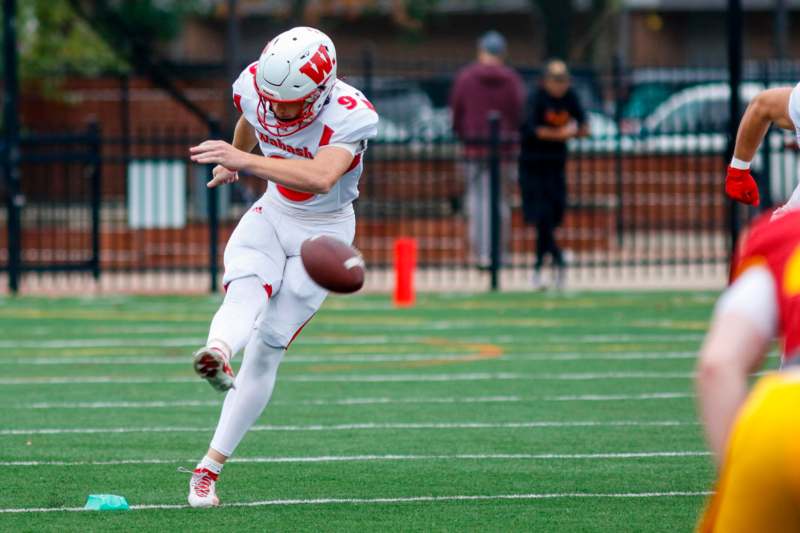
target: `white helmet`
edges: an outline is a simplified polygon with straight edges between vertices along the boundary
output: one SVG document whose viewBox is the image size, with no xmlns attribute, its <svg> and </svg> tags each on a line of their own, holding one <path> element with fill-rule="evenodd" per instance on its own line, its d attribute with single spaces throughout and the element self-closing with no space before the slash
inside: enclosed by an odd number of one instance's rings
<svg viewBox="0 0 800 533">
<path fill-rule="evenodd" d="M 266 45 L 258 61 L 254 78 L 255 89 L 259 96 L 257 114 L 259 122 L 263 128 L 274 136 L 284 136 L 292 134 L 309 125 L 318 115 L 330 94 L 336 81 L 337 65 L 335 48 L 330 38 L 321 31 L 308 27 L 296 27 L 277 36 Z M 304 101 L 303 109 L 297 118 L 287 121 L 279 120 L 271 110 L 270 103 L 275 102 L 287 103 Z"/>
</svg>

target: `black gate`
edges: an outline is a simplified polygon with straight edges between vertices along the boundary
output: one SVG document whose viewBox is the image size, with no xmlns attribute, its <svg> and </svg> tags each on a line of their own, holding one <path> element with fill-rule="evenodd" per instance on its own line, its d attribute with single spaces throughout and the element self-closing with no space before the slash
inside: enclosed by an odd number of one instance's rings
<svg viewBox="0 0 800 533">
<path fill-rule="evenodd" d="M 11 280 L 18 280 L 26 272 L 90 272 L 97 278 L 100 272 L 100 230 L 101 168 L 100 137 L 97 127 L 93 125 L 83 132 L 67 134 L 27 134 L 21 136 L 19 160 L 21 180 L 21 188 L 14 201 L 9 201 L 8 181 L 1 191 L 7 208 L 5 228 L 0 240 L 3 244 L 0 264 Z M 20 224 L 9 224 L 15 218 Z"/>
</svg>

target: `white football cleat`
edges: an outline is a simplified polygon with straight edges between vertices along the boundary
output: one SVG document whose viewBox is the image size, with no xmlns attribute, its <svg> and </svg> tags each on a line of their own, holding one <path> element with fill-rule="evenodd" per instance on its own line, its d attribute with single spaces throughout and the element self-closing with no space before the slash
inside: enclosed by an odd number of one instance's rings
<svg viewBox="0 0 800 533">
<path fill-rule="evenodd" d="M 215 485 L 218 475 L 205 468 L 197 468 L 192 472 L 192 476 L 189 482 L 189 489 L 188 502 L 191 507 L 196 508 L 205 508 L 219 506 L 219 499 L 216 494 Z"/>
<path fill-rule="evenodd" d="M 195 352 L 193 356 L 193 366 L 196 373 L 207 381 L 217 391 L 224 392 L 234 387 L 234 375 L 226 356 L 220 349 L 205 347 Z"/>
<path fill-rule="evenodd" d="M 532 277 L 532 289 L 536 291 L 544 291 L 547 287 L 543 281 L 541 269 L 534 269 Z"/>
</svg>

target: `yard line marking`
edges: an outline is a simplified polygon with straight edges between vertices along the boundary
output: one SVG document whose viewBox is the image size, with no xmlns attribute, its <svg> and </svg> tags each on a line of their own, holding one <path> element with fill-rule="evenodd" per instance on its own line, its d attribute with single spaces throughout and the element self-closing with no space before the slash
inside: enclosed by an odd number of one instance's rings
<svg viewBox="0 0 800 533">
<path fill-rule="evenodd" d="M 287 432 L 320 431 L 394 430 L 455 429 L 524 429 L 564 427 L 669 427 L 698 425 L 697 421 L 681 421 L 673 420 L 651 421 L 621 420 L 623 421 L 536 421 L 495 423 L 473 422 L 409 423 L 361 423 L 326 425 L 322 424 L 300 425 L 258 425 L 251 427 L 250 431 L 283 431 Z M 157 427 L 80 428 L 50 428 L 0 429 L 0 436 L 25 435 L 75 434 L 104 434 L 151 433 L 212 432 L 215 427 Z"/>
<path fill-rule="evenodd" d="M 624 394 L 614 395 L 568 395 L 544 397 L 544 401 L 612 401 L 643 400 L 681 399 L 686 398 L 693 398 L 696 396 L 692 393 L 680 392 L 664 392 L 660 393 Z"/>
<path fill-rule="evenodd" d="M 693 372 L 608 372 L 586 373 L 500 373 L 410 374 L 348 374 L 338 375 L 292 374 L 285 375 L 280 378 L 282 382 L 324 383 L 337 382 L 362 383 L 398 382 L 442 382 L 527 380 L 538 381 L 577 381 L 631 379 L 689 379 L 695 377 Z M 200 379 L 196 377 L 152 378 L 120 378 L 108 376 L 76 376 L 70 377 L 22 378 L 0 378 L 0 385 L 108 384 L 136 384 L 201 383 Z"/>
<path fill-rule="evenodd" d="M 232 458 L 227 462 L 249 464 L 274 463 L 317 463 L 340 462 L 409 461 L 448 460 L 572 460 L 619 459 L 698 457 L 704 457 L 712 455 L 709 451 L 664 451 L 660 452 L 584 453 L 569 454 L 561 453 L 515 454 L 464 454 L 442 455 L 392 454 L 374 455 L 326 456 L 313 456 L 237 457 Z M 126 460 L 84 461 L 0 461 L 0 467 L 68 466 L 101 466 L 179 464 L 194 463 L 196 459 L 130 459 Z"/>
<path fill-rule="evenodd" d="M 585 373 L 500 373 L 410 374 L 353 374 L 331 375 L 305 374 L 288 374 L 280 378 L 282 382 L 324 383 L 337 382 L 364 383 L 397 382 L 442 382 L 527 380 L 538 381 L 577 381 L 629 379 L 690 379 L 694 377 L 694 372 L 607 372 Z M 200 384 L 201 380 L 195 377 L 149 378 L 120 378 L 108 376 L 76 376 L 70 377 L 20 378 L 0 378 L 0 385 L 108 384 L 154 384 L 177 383 L 195 383 Z"/>
<path fill-rule="evenodd" d="M 108 376 L 77 376 L 75 377 L 55 377 L 33 378 L 0 378 L 0 385 L 52 385 L 75 384 L 154 384 L 177 383 L 200 383 L 199 378 L 195 377 L 151 378 L 116 378 Z"/>
<path fill-rule="evenodd" d="M 284 401 L 271 402 L 271 405 L 297 406 L 302 405 L 327 406 L 367 405 L 384 404 L 430 404 L 491 403 L 503 403 L 524 401 L 521 397 L 513 396 L 489 396 L 491 397 L 439 398 L 346 398 L 335 400 L 307 400 L 294 402 Z M 41 402 L 16 405 L 12 405 L 11 408 L 18 409 L 105 409 L 128 408 L 156 408 L 221 406 L 223 399 L 213 401 L 200 401 L 194 400 L 172 401 L 127 401 L 105 402 Z"/>
<path fill-rule="evenodd" d="M 645 360 L 662 360 L 685 359 L 694 359 L 698 357 L 698 351 L 643 352 L 639 352 L 589 353 L 590 354 L 570 353 L 530 354 L 511 354 L 505 355 L 501 358 L 505 360 L 522 361 L 577 361 L 584 360 L 588 361 Z"/>
<path fill-rule="evenodd" d="M 98 347 L 157 347 L 161 346 L 168 347 L 201 346 L 203 338 L 199 337 L 175 338 L 145 339 L 129 338 L 125 339 L 115 338 L 91 338 L 69 339 L 31 340 L 0 340 L 0 348 L 75 348 Z"/>
<path fill-rule="evenodd" d="M 690 372 L 608 372 L 586 373 L 541 373 L 537 374 L 525 373 L 496 372 L 494 373 L 463 373 L 441 374 L 394 374 L 362 375 L 358 374 L 346 375 L 291 375 L 282 377 L 283 381 L 304 382 L 425 382 L 517 380 L 569 381 L 597 380 L 612 379 L 688 379 L 694 377 L 694 373 Z"/>
<path fill-rule="evenodd" d="M 275 506 L 354 504 L 359 505 L 403 503 L 469 501 L 526 500 L 553 499 L 576 499 L 581 498 L 596 499 L 600 498 L 621 499 L 690 497 L 707 497 L 713 493 L 709 491 L 670 491 L 668 492 L 619 493 L 539 493 L 517 494 L 476 495 L 415 496 L 401 497 L 359 498 L 280 499 L 255 501 L 247 502 L 229 502 L 221 504 L 220 507 L 252 507 Z M 34 513 L 57 512 L 87 512 L 83 507 L 58 507 L 54 508 L 12 508 L 0 509 L 0 513 Z M 189 509 L 188 504 L 144 504 L 129 506 L 133 510 L 166 509 Z"/>
<path fill-rule="evenodd" d="M 392 398 L 386 397 L 364 398 L 347 398 L 327 400 L 277 401 L 271 402 L 271 405 L 294 406 L 348 406 L 402 404 L 461 404 L 484 403 L 510 403 L 544 401 L 554 402 L 575 401 L 575 402 L 661 400 L 695 398 L 695 394 L 686 392 L 658 392 L 654 393 L 597 395 L 590 394 L 535 397 L 503 396 L 473 397 Z M 14 409 L 84 409 L 155 408 L 190 407 L 218 407 L 222 405 L 222 399 L 209 401 L 193 400 L 163 401 L 121 401 L 99 402 L 40 402 L 8 406 Z"/>
<path fill-rule="evenodd" d="M 6 338 L 0 341 L 0 348 L 69 348 L 136 347 L 199 347 L 203 342 L 203 334 L 195 337 L 181 337 L 152 339 L 107 337 L 68 339 L 26 339 L 16 340 Z M 574 343 L 589 343 L 612 342 L 616 343 L 653 341 L 654 342 L 699 341 L 704 337 L 698 334 L 682 335 L 639 335 L 624 334 L 620 335 L 556 335 L 552 336 L 506 335 L 458 339 L 462 342 L 484 342 L 529 343 L 533 338 L 539 343 L 569 342 Z M 408 342 L 417 343 L 429 340 L 431 336 L 394 336 L 386 335 L 369 337 L 344 336 L 332 338 L 323 336 L 303 338 L 302 344 L 310 345 L 379 344 Z"/>
<path fill-rule="evenodd" d="M 34 366 L 46 366 L 67 364 L 101 366 L 173 365 L 177 366 L 188 365 L 190 360 L 188 357 L 165 356 L 161 357 L 143 356 L 95 357 L 88 356 L 78 357 L 67 356 L 61 357 L 40 357 L 34 356 L 5 360 L 0 357 L 0 363 L 7 365 Z M 697 351 L 669 352 L 639 352 L 597 353 L 586 354 L 572 353 L 557 353 L 505 354 L 496 358 L 509 361 L 592 361 L 696 359 Z M 414 353 L 408 354 L 318 355 L 307 355 L 287 356 L 281 364 L 334 363 L 406 362 L 411 361 L 457 361 L 476 354 L 454 353 Z"/>
<path fill-rule="evenodd" d="M 109 402 L 41 402 L 16 405 L 12 405 L 11 408 L 16 409 L 106 409 L 133 408 L 161 408 L 184 407 L 199 407 L 222 406 L 223 399 L 215 401 L 184 400 L 172 401 L 115 401 Z"/>
</svg>

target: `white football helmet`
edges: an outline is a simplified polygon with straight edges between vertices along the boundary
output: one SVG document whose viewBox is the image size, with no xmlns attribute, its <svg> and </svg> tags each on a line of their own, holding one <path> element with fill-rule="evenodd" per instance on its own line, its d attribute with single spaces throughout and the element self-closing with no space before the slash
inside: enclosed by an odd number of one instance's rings
<svg viewBox="0 0 800 533">
<path fill-rule="evenodd" d="M 336 81 L 337 65 L 336 52 L 332 41 L 327 35 L 316 29 L 308 27 L 296 27 L 277 36 L 266 45 L 258 61 L 254 78 L 255 89 L 259 96 L 257 114 L 259 122 L 266 131 L 275 136 L 283 136 L 290 135 L 309 125 L 318 115 L 330 94 Z M 278 119 L 272 111 L 270 104 L 274 102 L 288 103 L 304 101 L 303 108 L 297 117 L 288 121 Z"/>
</svg>

